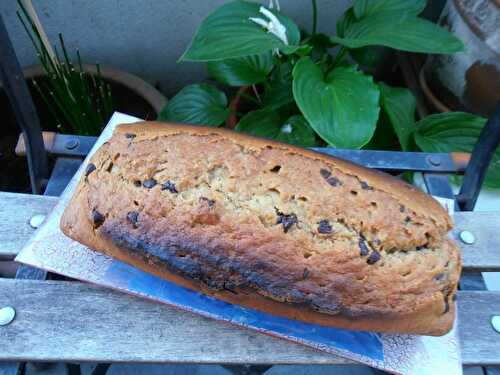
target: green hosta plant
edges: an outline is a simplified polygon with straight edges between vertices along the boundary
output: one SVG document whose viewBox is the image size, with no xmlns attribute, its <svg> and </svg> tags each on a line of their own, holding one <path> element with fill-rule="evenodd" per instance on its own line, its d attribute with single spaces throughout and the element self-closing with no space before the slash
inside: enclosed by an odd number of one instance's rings
<svg viewBox="0 0 500 375">
<path fill-rule="evenodd" d="M 303 146 L 329 146 L 343 148 L 394 148 L 393 138 L 402 150 L 470 150 L 484 121 L 467 114 L 444 114 L 415 123 L 415 99 L 407 89 L 391 87 L 381 82 L 377 82 L 346 57 L 362 62 L 376 58 L 377 48 L 386 47 L 412 52 L 450 54 L 464 50 L 463 43 L 448 31 L 418 16 L 426 5 L 426 0 L 356 0 L 337 22 L 337 35 L 326 35 L 316 31 L 316 1 L 312 0 L 313 27 L 310 33 L 300 32 L 296 23 L 280 12 L 278 1 L 272 1 L 268 7 L 254 2 L 236 1 L 224 4 L 207 16 L 198 29 L 192 41 L 179 60 L 204 63 L 210 76 L 221 84 L 234 88 L 224 92 L 236 92 L 229 98 L 216 87 L 206 84 L 191 85 L 183 89 L 172 99 L 159 116 L 161 120 L 212 126 L 235 125 L 235 117 L 239 120 L 234 130 Z M 461 119 L 457 126 L 473 121 L 475 127 L 459 142 L 446 130 L 434 133 L 428 129 L 439 126 L 445 130 L 454 115 Z M 500 184 L 500 175 L 493 173 L 492 178 Z"/>
</svg>

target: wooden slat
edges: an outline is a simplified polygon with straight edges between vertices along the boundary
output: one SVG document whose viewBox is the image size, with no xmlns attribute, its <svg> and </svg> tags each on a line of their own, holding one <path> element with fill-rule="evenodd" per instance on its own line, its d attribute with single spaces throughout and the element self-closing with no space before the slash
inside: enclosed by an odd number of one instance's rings
<svg viewBox="0 0 500 375">
<path fill-rule="evenodd" d="M 50 212 L 57 202 L 57 198 L 35 195 L 0 192 L 0 259 L 11 259 L 18 253 L 35 230 L 29 224 L 30 218 L 36 214 L 46 214 Z"/>
<path fill-rule="evenodd" d="M 213 363 L 328 364 L 348 363 L 344 359 L 285 341 L 178 310 L 170 307 L 92 285 L 76 282 L 18 280 L 11 279 L 0 279 L 0 299 L 3 305 L 12 305 L 17 311 L 16 319 L 10 325 L 0 328 L 0 360 L 122 362 L 120 361 L 151 362 Z M 492 315 L 500 314 L 500 292 L 459 292 L 459 332 L 463 364 L 500 365 L 500 334 L 493 330 L 490 321 Z"/>
<path fill-rule="evenodd" d="M 452 233 L 462 251 L 464 271 L 500 271 L 500 237 L 497 232 L 500 227 L 500 214 L 493 212 L 459 212 L 454 215 L 455 227 Z M 55 197 L 38 196 L 23 194 L 17 194 L 0 192 L 0 259 L 14 257 L 20 250 L 34 231 L 29 225 L 29 220 L 35 213 L 46 213 L 50 211 L 57 201 Z M 458 233 L 463 230 L 468 230 L 476 236 L 476 242 L 472 245 L 466 245 L 458 239 Z"/>
<path fill-rule="evenodd" d="M 461 291 L 458 298 L 459 312 L 458 316 L 460 341 L 463 363 L 470 365 L 489 365 L 498 366 L 500 363 L 500 334 L 494 330 L 491 324 L 491 318 L 495 315 L 500 315 L 500 292 L 484 291 Z"/>
<path fill-rule="evenodd" d="M 451 234 L 456 240 L 462 251 L 462 259 L 464 268 L 473 271 L 500 271 L 500 212 L 459 212 L 454 215 L 454 220 L 455 226 Z M 465 244 L 459 239 L 458 235 L 462 230 L 467 230 L 474 234 L 476 240 L 474 244 L 470 245 Z"/>
<path fill-rule="evenodd" d="M 160 304 L 88 284 L 74 282 L 18 280 L 14 279 L 0 279 L 0 304 L 13 306 L 17 312 L 15 320 L 8 326 L 0 327 L 0 361 L 29 360 L 34 361 L 151 362 L 166 363 L 170 362 L 189 363 L 302 363 L 330 364 L 347 363 L 344 359 L 279 339 L 185 312 Z"/>
</svg>

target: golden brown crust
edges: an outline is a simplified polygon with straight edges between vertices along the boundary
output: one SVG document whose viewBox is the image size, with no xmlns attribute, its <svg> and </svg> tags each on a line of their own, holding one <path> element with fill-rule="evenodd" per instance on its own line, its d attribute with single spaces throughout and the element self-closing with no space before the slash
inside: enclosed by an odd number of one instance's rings
<svg viewBox="0 0 500 375">
<path fill-rule="evenodd" d="M 451 226 L 450 218 L 437 202 L 414 188 L 382 173 L 371 171 L 348 162 L 313 152 L 220 129 L 153 123 L 139 123 L 119 126 L 110 142 L 102 147 L 90 161 L 96 167 L 82 180 L 60 223 L 64 233 L 92 248 L 187 287 L 215 295 L 219 298 L 280 315 L 321 324 L 354 329 L 440 335 L 451 329 L 454 313 L 453 299 L 460 271 L 460 258 L 455 245 L 444 237 Z"/>
</svg>

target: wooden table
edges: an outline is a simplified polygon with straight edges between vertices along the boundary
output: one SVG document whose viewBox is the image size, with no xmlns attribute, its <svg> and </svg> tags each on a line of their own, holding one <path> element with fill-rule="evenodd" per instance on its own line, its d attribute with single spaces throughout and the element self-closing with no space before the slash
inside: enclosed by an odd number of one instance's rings
<svg viewBox="0 0 500 375">
<path fill-rule="evenodd" d="M 13 306 L 17 313 L 15 320 L 7 326 L 0 326 L 0 361 L 146 362 L 167 363 L 269 364 L 341 364 L 352 363 L 343 358 L 199 316 L 170 307 L 84 283 L 52 280 L 47 281 L 0 278 L 0 306 Z M 500 365 L 500 335 L 491 325 L 491 316 L 500 315 L 500 292 L 480 290 L 462 290 L 458 292 L 459 333 L 463 365 Z M 58 201 L 55 197 L 29 195 L 0 192 L 0 261 L 11 261 L 35 230 L 28 224 L 35 214 L 47 214 Z M 482 271 L 500 271 L 500 214 L 485 212 L 460 212 L 455 214 L 455 228 L 452 235 L 456 238 L 461 230 L 468 230 L 474 234 L 476 242 L 470 246 L 458 241 L 462 251 L 464 273 Z"/>
</svg>

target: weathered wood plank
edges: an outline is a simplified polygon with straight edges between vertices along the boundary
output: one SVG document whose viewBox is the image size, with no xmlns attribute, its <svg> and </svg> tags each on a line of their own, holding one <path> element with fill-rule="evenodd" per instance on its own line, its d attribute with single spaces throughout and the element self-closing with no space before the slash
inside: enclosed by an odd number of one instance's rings
<svg viewBox="0 0 500 375">
<path fill-rule="evenodd" d="M 498 228 L 500 228 L 500 215 L 495 212 L 459 212 L 454 215 L 455 227 L 452 233 L 462 251 L 463 257 L 463 266 L 465 271 L 500 271 L 500 236 L 498 236 Z M 0 192 L 0 259 L 14 257 L 20 250 L 34 231 L 29 224 L 29 220 L 35 213 L 48 213 L 56 203 L 57 198 L 52 197 Z M 463 230 L 468 230 L 476 236 L 476 242 L 471 245 L 465 244 L 458 239 L 458 233 Z"/>
<path fill-rule="evenodd" d="M 347 363 L 344 359 L 285 341 L 178 310 L 174 308 L 88 284 L 73 282 L 0 279 L 0 301 L 4 304 L 13 306 L 17 312 L 16 319 L 10 325 L 0 328 L 0 360 L 122 362 L 120 361 L 149 362 L 211 363 L 326 364 Z M 499 334 L 492 329 L 490 322 L 491 316 L 500 313 L 500 292 L 459 292 L 459 330 L 463 363 L 467 365 L 500 365 L 500 345 Z"/>
<path fill-rule="evenodd" d="M 491 318 L 495 315 L 500 315 L 500 292 L 484 291 L 463 291 L 459 293 L 458 300 L 459 312 L 458 316 L 460 344 L 461 348 L 463 363 L 470 365 L 489 365 L 498 366 L 500 363 L 500 334 L 494 330 L 491 324 Z"/>
<path fill-rule="evenodd" d="M 452 235 L 456 240 L 462 251 L 462 258 L 464 269 L 471 271 L 500 271 L 500 238 L 499 234 L 500 226 L 500 212 L 459 212 L 454 215 L 454 227 Z M 473 234 L 475 238 L 474 244 L 469 245 L 462 242 L 459 238 L 459 232 L 466 230 Z"/>
<path fill-rule="evenodd" d="M 37 195 L 23 194 L 0 192 L 0 259 L 11 259 L 18 253 L 35 230 L 30 226 L 29 222 L 32 217 L 37 214 L 48 214 L 57 202 L 57 198 Z"/>
<path fill-rule="evenodd" d="M 160 304 L 88 284 L 73 282 L 0 279 L 0 300 L 3 305 L 13 306 L 17 312 L 15 320 L 8 326 L 0 327 L 0 361 L 59 361 L 126 362 L 233 363 L 305 363 L 328 364 L 347 363 L 344 359 L 282 340 L 202 317 Z"/>
</svg>

